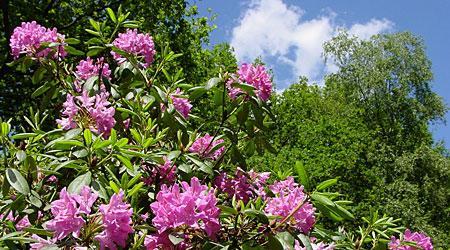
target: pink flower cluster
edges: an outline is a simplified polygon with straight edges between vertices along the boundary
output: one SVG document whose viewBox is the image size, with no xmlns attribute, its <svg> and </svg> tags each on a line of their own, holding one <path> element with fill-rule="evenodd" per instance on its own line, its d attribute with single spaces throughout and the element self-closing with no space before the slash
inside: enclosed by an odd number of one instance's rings
<svg viewBox="0 0 450 250">
<path fill-rule="evenodd" d="M 36 23 L 36 20 L 31 22 L 22 22 L 21 26 L 15 28 L 11 37 L 10 40 L 11 53 L 16 60 L 22 53 L 29 56 L 33 55 L 37 57 L 46 57 L 52 50 L 52 48 L 48 48 L 38 51 L 42 43 L 49 42 L 47 43 L 55 42 L 64 43 L 64 36 L 58 33 L 56 28 L 50 29 L 44 27 Z M 58 52 L 55 56 L 56 58 L 59 53 L 59 57 L 65 57 L 67 54 L 63 46 L 58 46 Z"/>
<path fill-rule="evenodd" d="M 128 203 L 123 202 L 123 191 L 121 190 L 118 194 L 114 194 L 111 198 L 109 205 L 100 205 L 99 210 L 102 215 L 102 220 L 104 227 L 104 231 L 100 234 L 94 238 L 99 241 L 101 249 L 107 249 L 116 250 L 118 245 L 123 248 L 126 247 L 126 243 L 129 234 L 133 232 L 132 223 L 131 217 L 133 213 L 133 210 Z"/>
<path fill-rule="evenodd" d="M 61 119 L 57 119 L 57 123 L 61 125 L 64 130 L 72 129 L 77 127 L 77 121 L 89 127 L 94 133 L 101 134 L 106 137 L 109 136 L 111 130 L 114 126 L 116 122 L 114 118 L 115 110 L 113 107 L 109 107 L 110 103 L 108 100 L 109 92 L 103 91 L 93 97 L 90 97 L 87 91 L 83 91 L 82 95 L 74 97 L 70 94 L 67 94 L 65 103 L 63 105 L 64 109 L 62 113 L 64 117 Z M 78 101 L 78 104 L 75 102 Z"/>
<path fill-rule="evenodd" d="M 76 65 L 76 70 L 75 74 L 77 78 L 84 81 L 94 76 L 99 76 L 100 70 L 102 76 L 110 80 L 111 71 L 109 68 L 109 64 L 104 62 L 104 57 L 98 58 L 94 64 L 94 60 L 89 57 L 88 56 L 86 60 L 81 60 L 77 66 Z"/>
<path fill-rule="evenodd" d="M 213 140 L 213 137 L 211 136 L 207 133 L 203 137 L 199 137 L 191 146 L 188 150 L 193 153 L 197 153 L 201 158 L 216 160 L 222 155 L 225 149 L 225 147 L 223 146 L 213 151 L 214 148 L 219 144 L 223 143 L 224 141 L 223 139 Z"/>
<path fill-rule="evenodd" d="M 250 200 L 248 199 L 258 196 L 265 198 L 264 186 L 266 182 L 270 175 L 270 173 L 257 173 L 252 170 L 248 173 L 248 177 L 242 169 L 236 169 L 235 177 L 231 178 L 225 173 L 221 173 L 215 180 L 215 186 L 223 192 L 227 193 L 229 197 L 235 196 L 237 200 L 241 200 L 246 203 Z"/>
<path fill-rule="evenodd" d="M 144 67 L 149 67 L 153 61 L 154 56 L 156 52 L 154 48 L 154 43 L 151 36 L 148 34 L 138 33 L 137 29 L 131 30 L 132 29 L 127 29 L 126 33 L 120 33 L 117 38 L 113 41 L 113 45 L 118 48 L 128 53 L 138 56 L 143 56 L 145 61 Z M 118 63 L 123 63 L 126 59 L 122 56 L 114 51 L 110 53 L 113 55 L 114 59 L 118 61 Z"/>
<path fill-rule="evenodd" d="M 408 229 L 406 229 L 403 236 L 403 240 L 398 239 L 393 236 L 391 239 L 391 241 L 388 245 L 389 249 L 392 250 L 414 250 L 418 247 L 423 250 L 432 250 L 433 248 L 432 242 L 430 237 L 429 237 L 424 234 L 416 232 L 412 232 Z M 402 243 L 405 241 L 412 242 L 416 243 L 417 247 L 411 246 L 409 246 L 405 244 Z"/>
<path fill-rule="evenodd" d="M 30 221 L 29 223 L 28 215 L 27 215 L 23 217 L 18 221 L 17 222 L 18 216 L 14 217 L 12 211 L 10 211 L 7 216 L 7 219 L 15 223 L 15 227 L 17 231 L 21 231 L 26 228 L 31 226 Z M 4 214 L 0 214 L 0 218 L 4 217 Z"/>
<path fill-rule="evenodd" d="M 259 173 L 252 170 L 251 169 L 248 173 L 250 180 L 253 185 L 254 189 L 253 191 L 255 192 L 258 197 L 259 195 L 262 199 L 266 199 L 266 195 L 265 188 L 267 181 L 270 177 L 270 172 L 265 172 Z"/>
<path fill-rule="evenodd" d="M 157 194 L 156 201 L 150 205 L 152 211 L 155 216 L 152 221 L 154 226 L 158 229 L 158 233 L 162 234 L 179 227 L 188 227 L 192 229 L 203 230 L 209 237 L 213 238 L 220 229 L 219 219 L 220 209 L 216 206 L 217 200 L 214 194 L 214 190 L 208 190 L 207 185 L 202 185 L 196 177 L 192 177 L 190 184 L 182 181 L 181 187 L 177 184 L 170 187 L 163 185 L 160 192 Z"/>
<path fill-rule="evenodd" d="M 265 67 L 261 65 L 245 64 L 247 63 L 241 65 L 236 75 L 232 75 L 232 78 L 227 82 L 227 86 L 230 98 L 236 99 L 239 94 L 245 93 L 239 88 L 231 86 L 234 83 L 245 83 L 251 85 L 255 88 L 255 93 L 257 97 L 263 101 L 267 101 L 271 95 L 272 89 L 272 84 L 270 75 L 266 71 Z"/>
<path fill-rule="evenodd" d="M 265 210 L 269 215 L 280 216 L 281 220 L 291 214 L 296 209 L 296 210 L 288 222 L 290 224 L 304 233 L 307 233 L 311 230 L 315 223 L 315 218 L 314 213 L 315 209 L 310 202 L 306 200 L 307 196 L 303 193 L 303 186 L 299 186 L 294 180 L 293 177 L 289 177 L 285 180 L 276 182 L 272 185 L 268 187 L 276 196 L 267 198 L 267 204 Z"/>
<path fill-rule="evenodd" d="M 151 185 L 156 182 L 160 184 L 162 183 L 166 183 L 173 184 L 176 178 L 175 173 L 176 169 L 176 165 L 171 162 L 167 157 L 163 157 L 164 161 L 164 164 L 153 167 L 144 165 L 143 168 L 145 170 L 149 173 L 148 177 L 143 178 L 144 183 L 148 185 Z"/>
<path fill-rule="evenodd" d="M 223 192 L 227 193 L 229 197 L 235 196 L 236 200 L 241 200 L 247 203 L 252 196 L 253 198 L 252 186 L 251 186 L 247 177 L 242 171 L 237 170 L 234 178 L 228 177 L 226 173 L 221 173 L 215 180 L 215 186 Z"/>
<path fill-rule="evenodd" d="M 171 96 L 172 101 L 175 108 L 185 119 L 187 119 L 191 110 L 192 106 L 188 98 L 180 97 L 178 96 L 183 94 L 183 92 L 178 88 L 177 88 L 176 92 L 173 94 Z"/>
<path fill-rule="evenodd" d="M 69 194 L 64 187 L 60 193 L 60 199 L 56 200 L 51 203 L 51 212 L 54 218 L 46 223 L 47 228 L 55 232 L 54 239 L 59 240 L 64 238 L 71 233 L 74 237 L 78 237 L 80 233 L 80 229 L 85 225 L 85 221 L 80 214 L 90 215 L 91 208 L 98 196 L 96 193 L 92 193 L 89 187 L 84 186 L 79 194 Z"/>
</svg>

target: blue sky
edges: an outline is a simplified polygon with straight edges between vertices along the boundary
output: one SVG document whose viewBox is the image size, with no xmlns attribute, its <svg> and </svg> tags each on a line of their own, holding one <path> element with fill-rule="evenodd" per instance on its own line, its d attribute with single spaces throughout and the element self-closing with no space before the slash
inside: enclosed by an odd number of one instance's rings
<svg viewBox="0 0 450 250">
<path fill-rule="evenodd" d="M 231 43 L 239 60 L 244 61 L 252 61 L 256 56 L 261 56 L 268 66 L 274 70 L 277 89 L 284 89 L 297 79 L 298 75 L 306 75 L 313 81 L 321 84 L 323 74 L 334 71 L 333 65 L 325 65 L 321 57 L 321 44 L 335 34 L 338 29 L 345 28 L 355 35 L 363 39 L 377 33 L 386 32 L 409 31 L 422 37 L 425 43 L 427 53 L 432 62 L 434 76 L 433 89 L 444 98 L 445 104 L 450 105 L 450 14 L 450 1 L 444 0 L 423 1 L 419 0 L 340 0 L 223 0 L 207 0 L 199 1 L 191 0 L 198 5 L 202 15 L 208 15 L 208 8 L 218 15 L 214 22 L 218 27 L 211 35 L 211 44 L 226 42 Z M 436 141 L 444 140 L 447 148 L 450 148 L 450 126 L 440 123 L 431 126 Z M 450 123 L 450 114 L 447 112 L 446 118 Z"/>
</svg>

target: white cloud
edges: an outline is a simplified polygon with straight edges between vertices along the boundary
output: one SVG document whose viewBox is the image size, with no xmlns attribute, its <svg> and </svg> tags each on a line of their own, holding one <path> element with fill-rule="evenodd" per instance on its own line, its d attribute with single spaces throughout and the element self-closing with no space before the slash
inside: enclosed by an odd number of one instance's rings
<svg viewBox="0 0 450 250">
<path fill-rule="evenodd" d="M 253 0 L 243 14 L 239 23 L 232 31 L 231 45 L 235 48 L 236 55 L 240 61 L 252 61 L 259 56 L 271 67 L 275 67 L 275 74 L 278 80 L 277 71 L 281 64 L 285 75 L 280 77 L 293 82 L 298 76 L 303 75 L 314 81 L 319 81 L 323 73 L 335 69 L 332 65 L 324 65 L 322 55 L 324 42 L 332 38 L 342 26 L 338 26 L 334 21 L 336 14 L 332 12 L 309 20 L 302 20 L 305 11 L 296 6 L 288 6 L 281 0 Z M 355 23 L 348 29 L 350 34 L 356 35 L 362 39 L 367 39 L 372 35 L 392 29 L 393 23 L 386 19 L 373 19 L 366 23 Z"/>
</svg>

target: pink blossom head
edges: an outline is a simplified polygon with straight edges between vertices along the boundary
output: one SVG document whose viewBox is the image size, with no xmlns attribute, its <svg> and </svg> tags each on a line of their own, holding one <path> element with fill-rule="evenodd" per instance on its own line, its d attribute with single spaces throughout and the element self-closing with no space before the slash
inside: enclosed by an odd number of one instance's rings
<svg viewBox="0 0 450 250">
<path fill-rule="evenodd" d="M 174 94 L 171 94 L 171 98 L 176 111 L 178 111 L 186 120 L 189 116 L 189 114 L 191 110 L 192 106 L 188 98 L 178 96 L 183 94 L 183 92 L 178 88 Z"/>
<path fill-rule="evenodd" d="M 77 66 L 76 65 L 76 69 L 77 69 L 75 73 L 77 77 L 81 80 L 86 80 L 94 76 L 99 76 L 101 70 L 101 76 L 106 78 L 110 80 L 111 71 L 108 64 L 104 62 L 104 58 L 103 57 L 99 58 L 98 57 L 95 63 L 94 60 L 89 57 L 88 56 L 86 60 L 81 60 Z"/>
<path fill-rule="evenodd" d="M 46 223 L 46 227 L 50 230 L 55 232 L 55 238 L 59 240 L 64 238 L 71 233 L 76 237 L 79 235 L 81 229 L 85 223 L 84 219 L 80 215 L 81 213 L 85 213 L 86 209 L 80 209 L 77 200 L 78 195 L 72 195 L 67 192 L 65 187 L 60 191 L 60 199 L 56 200 L 51 203 L 51 212 L 54 218 Z"/>
<path fill-rule="evenodd" d="M 217 188 L 223 192 L 228 194 L 229 198 L 234 196 L 237 200 L 241 200 L 246 203 L 248 202 L 250 198 L 254 196 L 253 190 L 254 190 L 253 186 L 250 184 L 249 180 L 245 174 L 242 170 L 238 169 L 235 174 L 235 177 L 230 177 L 225 173 L 221 173 L 215 180 L 215 184 Z"/>
<path fill-rule="evenodd" d="M 30 56 L 33 55 L 37 57 L 46 57 L 52 50 L 56 50 L 55 53 L 55 57 L 64 57 L 68 54 L 65 52 L 63 46 L 59 46 L 55 49 L 56 48 L 47 48 L 40 51 L 39 50 L 42 44 L 46 42 L 50 43 L 53 42 L 57 42 L 64 43 L 64 36 L 58 33 L 56 28 L 48 29 L 36 23 L 36 20 L 31 22 L 22 22 L 21 26 L 15 28 L 11 37 L 10 42 L 11 52 L 16 60 L 21 54 L 25 54 Z"/>
<path fill-rule="evenodd" d="M 193 229 L 203 230 L 209 237 L 213 237 L 220 229 L 219 219 L 220 209 L 216 206 L 217 200 L 214 194 L 214 190 L 209 190 L 206 185 L 201 185 L 198 179 L 195 176 L 190 183 L 182 182 L 181 187 L 177 184 L 170 187 L 163 185 L 154 202 L 150 206 L 152 211 L 155 216 L 152 221 L 160 234 L 166 232 L 166 230 L 175 229 L 182 226 L 186 226 Z"/>
<path fill-rule="evenodd" d="M 188 150 L 193 153 L 197 153 L 201 158 L 206 158 L 214 160 L 216 160 L 222 155 L 225 150 L 225 147 L 223 146 L 217 149 L 213 150 L 217 145 L 223 143 L 224 141 L 223 139 L 213 140 L 214 138 L 207 133 L 203 137 L 199 137 L 191 146 Z"/>
<path fill-rule="evenodd" d="M 63 129 L 67 130 L 72 129 L 77 127 L 76 119 L 75 119 L 79 109 L 74 100 L 74 98 L 71 94 L 67 94 L 66 99 L 66 100 L 63 105 L 64 109 L 62 112 L 63 118 L 59 119 L 56 119 L 57 123 L 61 125 Z"/>
<path fill-rule="evenodd" d="M 18 221 L 17 220 L 19 216 L 14 217 L 13 213 L 14 212 L 10 211 L 7 216 L 7 219 L 13 222 L 15 222 L 15 226 L 17 231 L 21 231 L 26 228 L 30 227 L 31 225 L 28 218 L 28 215 L 26 215 L 23 217 Z M 1 218 L 5 215 L 0 214 L 0 218 Z"/>
<path fill-rule="evenodd" d="M 246 63 L 241 65 L 235 76 L 234 74 L 227 84 L 228 89 L 230 98 L 234 99 L 240 94 L 244 93 L 241 89 L 233 87 L 232 84 L 236 82 L 239 83 L 243 83 L 251 85 L 255 88 L 255 93 L 257 97 L 263 101 L 267 101 L 271 95 L 272 89 L 272 84 L 270 75 L 267 72 L 264 66 L 260 65 L 246 64 Z"/>
<path fill-rule="evenodd" d="M 281 217 L 281 220 L 294 212 L 294 213 L 288 223 L 292 226 L 298 229 L 304 233 L 309 233 L 315 223 L 315 217 L 314 215 L 315 209 L 309 201 L 303 191 L 303 187 L 294 182 L 293 177 L 289 177 L 284 181 L 280 181 L 275 183 L 268 188 L 275 194 L 275 197 L 270 197 L 266 199 L 267 203 L 265 210 L 267 214 Z"/>
<path fill-rule="evenodd" d="M 102 216 L 102 222 L 104 226 L 103 232 L 97 235 L 95 239 L 99 241 L 101 249 L 117 249 L 117 246 L 124 248 L 126 247 L 126 243 L 129 234 L 133 232 L 132 223 L 132 218 L 133 210 L 128 203 L 123 202 L 124 196 L 122 189 L 119 193 L 112 196 L 108 205 L 102 205 L 98 208 Z"/>
<path fill-rule="evenodd" d="M 148 34 L 138 33 L 137 29 L 131 30 L 133 29 L 127 29 L 126 33 L 120 33 L 117 38 L 113 41 L 113 45 L 118 48 L 128 53 L 132 54 L 136 56 L 140 56 L 144 57 L 145 62 L 143 65 L 144 67 L 148 67 L 152 64 L 154 56 L 156 52 L 154 47 L 154 43 L 152 37 Z M 126 59 L 119 54 L 113 51 L 111 53 L 116 61 L 120 63 L 124 62 Z"/>
<path fill-rule="evenodd" d="M 108 101 L 109 93 L 105 91 L 99 93 L 92 97 L 88 93 L 87 91 L 83 91 L 82 95 L 74 97 L 70 94 L 67 94 L 66 101 L 63 105 L 64 107 L 62 119 L 56 119 L 57 123 L 61 125 L 63 129 L 67 130 L 76 128 L 79 122 L 84 127 L 88 127 L 93 132 L 97 134 L 101 134 L 105 137 L 109 136 L 111 130 L 114 126 L 116 122 L 114 117 L 115 113 L 115 108 L 110 106 L 110 102 Z M 80 112 L 81 109 L 84 112 Z"/>
<path fill-rule="evenodd" d="M 391 241 L 388 245 L 389 249 L 392 250 L 416 250 L 417 248 L 418 247 L 423 250 L 433 250 L 433 246 L 432 243 L 431 238 L 427 236 L 424 234 L 416 232 L 412 232 L 408 229 L 406 229 L 403 236 L 403 240 L 398 239 L 393 236 L 392 235 Z M 404 241 L 410 242 L 414 242 L 417 246 L 417 247 L 413 246 L 405 245 Z"/>
</svg>

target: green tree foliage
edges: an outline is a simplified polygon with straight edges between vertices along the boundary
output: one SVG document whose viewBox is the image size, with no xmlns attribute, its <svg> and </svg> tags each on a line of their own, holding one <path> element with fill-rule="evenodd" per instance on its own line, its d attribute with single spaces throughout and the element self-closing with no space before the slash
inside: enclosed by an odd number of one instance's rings
<svg viewBox="0 0 450 250">
<path fill-rule="evenodd" d="M 274 111 L 278 122 L 271 136 L 278 153 L 274 155 L 268 154 L 252 158 L 253 164 L 262 165 L 284 177 L 296 171 L 291 167 L 296 160 L 301 161 L 315 184 L 322 180 L 334 177 L 339 177 L 338 186 L 341 192 L 349 195 L 348 199 L 356 203 L 355 212 L 358 216 L 367 215 L 367 211 L 375 209 L 401 219 L 409 227 L 426 231 L 433 236 L 439 247 L 450 244 L 448 234 L 450 217 L 447 210 L 450 205 L 449 191 L 450 161 L 442 148 L 433 145 L 432 136 L 427 124 L 441 119 L 447 110 L 439 96 L 431 90 L 432 73 L 431 64 L 426 55 L 422 41 L 409 33 L 401 33 L 375 36 L 366 41 L 357 40 L 343 33 L 324 45 L 328 60 L 332 60 L 340 68 L 337 72 L 326 77 L 326 87 L 308 86 L 306 78 L 301 80 L 274 98 Z"/>
<path fill-rule="evenodd" d="M 140 24 L 140 30 L 153 34 L 158 53 L 168 44 L 170 50 L 176 53 L 182 53 L 181 60 L 173 61 L 171 65 L 167 65 L 167 71 L 171 72 L 176 69 L 182 69 L 182 77 L 187 83 L 197 85 L 203 83 L 209 78 L 217 74 L 220 68 L 231 69 L 236 68 L 236 60 L 232 55 L 229 45 L 218 45 L 211 49 L 205 48 L 209 41 L 209 34 L 215 27 L 210 24 L 211 18 L 198 16 L 198 11 L 196 5 L 189 5 L 187 1 L 181 0 L 168 1 L 162 0 L 130 1 L 122 0 L 100 0 L 92 1 L 82 0 L 34 1 L 24 0 L 10 1 L 6 0 L 1 2 L 1 17 L 2 21 L 0 25 L 0 68 L 1 72 L 0 87 L 0 116 L 4 118 L 14 117 L 20 119 L 27 114 L 27 108 L 31 106 L 43 108 L 39 99 L 31 98 L 31 94 L 37 88 L 26 75 L 33 72 L 35 67 L 21 73 L 6 65 L 12 61 L 9 51 L 9 38 L 14 27 L 18 26 L 21 22 L 34 20 L 47 27 L 56 27 L 60 33 L 64 33 L 68 37 L 76 37 L 81 40 L 87 41 L 90 36 L 84 29 L 90 27 L 89 20 L 105 20 L 107 8 L 117 9 L 121 5 L 123 10 L 129 11 Z M 98 51 L 98 56 L 108 52 L 104 51 Z M 85 44 L 80 47 L 86 49 L 90 44 Z M 128 28 L 135 28 L 131 23 Z"/>
</svg>

